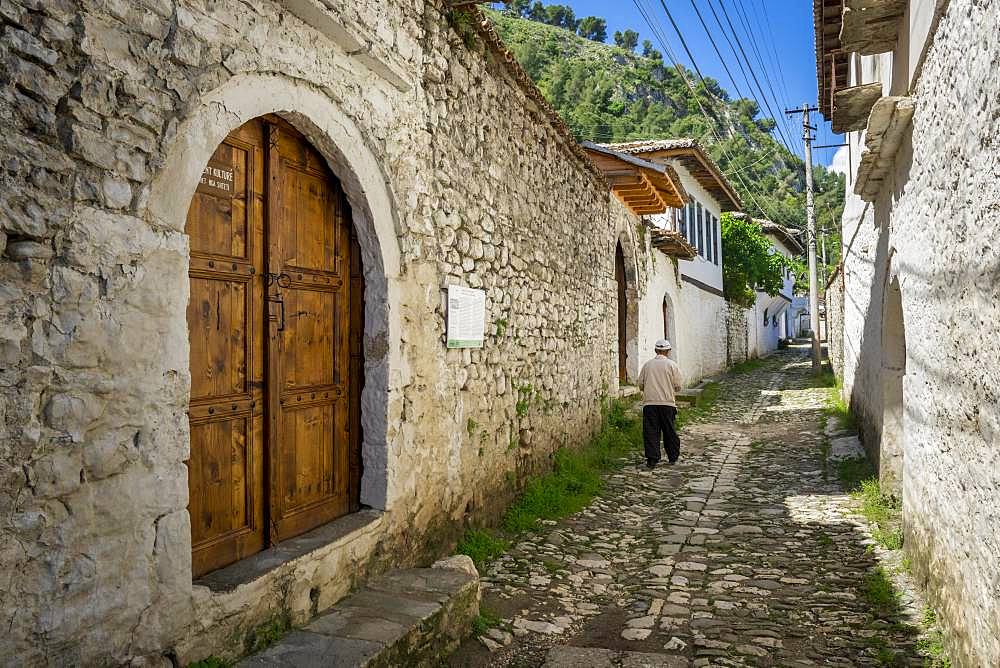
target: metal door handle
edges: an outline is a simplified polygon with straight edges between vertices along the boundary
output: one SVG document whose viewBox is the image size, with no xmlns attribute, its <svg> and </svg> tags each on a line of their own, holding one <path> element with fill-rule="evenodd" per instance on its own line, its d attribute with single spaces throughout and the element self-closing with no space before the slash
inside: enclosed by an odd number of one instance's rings
<svg viewBox="0 0 1000 668">
<path fill-rule="evenodd" d="M 270 272 L 266 274 L 266 284 L 268 288 L 272 285 L 276 285 L 280 288 L 288 288 L 291 279 L 289 275 L 283 272 L 279 274 Z"/>
</svg>

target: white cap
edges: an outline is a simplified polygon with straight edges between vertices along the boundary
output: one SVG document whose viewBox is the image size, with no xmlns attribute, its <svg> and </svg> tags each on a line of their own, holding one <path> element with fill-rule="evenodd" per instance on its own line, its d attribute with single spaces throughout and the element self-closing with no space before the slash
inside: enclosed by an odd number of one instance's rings
<svg viewBox="0 0 1000 668">
<path fill-rule="evenodd" d="M 656 341 L 654 348 L 656 350 L 672 350 L 672 345 L 667 339 L 661 339 Z"/>
</svg>

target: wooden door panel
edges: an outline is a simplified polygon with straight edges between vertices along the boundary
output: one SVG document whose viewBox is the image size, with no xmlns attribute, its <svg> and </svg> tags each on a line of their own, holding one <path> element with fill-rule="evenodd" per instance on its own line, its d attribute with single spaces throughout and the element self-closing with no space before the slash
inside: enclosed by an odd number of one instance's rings
<svg viewBox="0 0 1000 668">
<path fill-rule="evenodd" d="M 336 347 L 338 341 L 337 330 L 338 321 L 343 319 L 338 293 L 312 290 L 300 287 L 293 283 L 285 291 L 285 330 L 282 334 L 282 392 L 292 392 L 317 387 L 337 384 L 339 379 L 336 370 L 342 361 Z"/>
<path fill-rule="evenodd" d="M 268 272 L 283 278 L 276 290 L 284 304 L 284 321 L 271 324 L 269 357 L 272 361 L 273 387 L 279 394 L 272 426 L 271 456 L 272 472 L 272 525 L 278 540 L 306 531 L 348 511 L 348 492 L 350 439 L 348 421 L 350 354 L 347 344 L 350 325 L 350 285 L 341 274 L 349 265 L 349 221 L 344 218 L 343 198 L 338 184 L 323 166 L 321 158 L 296 132 L 282 126 L 274 126 L 271 145 L 277 149 L 270 159 L 271 177 Z"/>
<path fill-rule="evenodd" d="M 190 351 L 191 395 L 189 410 L 191 450 L 188 466 L 193 570 L 195 577 L 260 550 L 264 541 L 264 420 L 262 344 L 263 258 L 263 150 L 261 128 L 250 124 L 233 134 L 215 151 L 204 172 L 188 211 L 187 228 L 191 246 L 190 274 L 190 298 L 187 311 Z"/>
<path fill-rule="evenodd" d="M 201 446 L 193 450 L 189 463 L 192 481 L 190 510 L 193 542 L 199 544 L 226 538 L 229 533 L 251 529 L 250 499 L 246 483 L 254 464 L 248 446 L 252 439 L 252 424 L 247 416 L 191 424 L 191 438 Z"/>
<path fill-rule="evenodd" d="M 197 276 L 192 277 L 187 316 L 190 338 L 191 378 L 191 399 L 194 401 L 247 393 L 248 357 L 250 353 L 247 327 L 252 313 L 249 302 L 248 284 L 230 279 L 204 278 Z"/>
</svg>

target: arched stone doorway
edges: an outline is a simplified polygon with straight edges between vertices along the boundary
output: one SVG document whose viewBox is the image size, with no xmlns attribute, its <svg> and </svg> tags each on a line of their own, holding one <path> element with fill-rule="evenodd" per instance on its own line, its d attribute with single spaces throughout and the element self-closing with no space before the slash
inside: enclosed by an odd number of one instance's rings
<svg viewBox="0 0 1000 668">
<path fill-rule="evenodd" d="M 901 499 L 905 446 L 905 410 L 903 388 L 906 371 L 906 342 L 902 298 L 898 277 L 892 277 L 885 290 L 882 323 L 882 428 L 879 451 L 879 472 L 882 489 Z"/>
<path fill-rule="evenodd" d="M 249 121 L 232 132 L 214 151 L 191 201 L 186 228 L 190 241 L 190 296 L 187 315 L 190 347 L 190 456 L 187 463 L 192 541 L 192 572 L 197 577 L 358 509 L 361 466 L 360 394 L 363 384 L 362 350 L 364 285 L 358 243 L 346 194 L 318 151 L 291 124 L 272 114 Z"/>
<path fill-rule="evenodd" d="M 185 230 L 187 207 L 200 183 L 206 165 L 229 134 L 249 120 L 273 113 L 306 138 L 338 182 L 345 196 L 358 241 L 354 248 L 364 272 L 364 309 L 353 314 L 363 320 L 364 338 L 354 341 L 358 353 L 364 350 L 363 360 L 356 356 L 351 362 L 364 368 L 364 385 L 358 411 L 363 427 L 362 457 L 364 462 L 359 494 L 361 503 L 376 509 L 387 509 L 393 501 L 392 461 L 388 442 L 396 435 L 388 419 L 391 402 L 396 401 L 391 370 L 401 368 L 399 311 L 389 306 L 399 302 L 399 258 L 397 211 L 387 177 L 361 131 L 336 103 L 313 86 L 280 74 L 249 74 L 237 76 L 201 98 L 178 128 L 162 169 L 151 186 L 145 214 L 151 225 L 164 230 Z M 186 371 L 189 347 L 186 308 L 169 311 L 174 324 L 169 333 L 178 340 L 176 368 Z M 187 283 L 187 266 L 178 266 L 162 280 Z M 187 459 L 189 441 L 179 450 Z M 179 436 L 189 438 L 187 428 Z M 180 415 L 186 407 L 177 406 Z"/>
</svg>

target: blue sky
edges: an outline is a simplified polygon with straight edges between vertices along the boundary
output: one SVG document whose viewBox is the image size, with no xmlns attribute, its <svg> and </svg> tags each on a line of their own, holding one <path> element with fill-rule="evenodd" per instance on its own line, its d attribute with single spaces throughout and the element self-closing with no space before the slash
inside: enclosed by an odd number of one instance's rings
<svg viewBox="0 0 1000 668">
<path fill-rule="evenodd" d="M 736 79 L 736 86 L 745 97 L 751 97 L 759 102 L 763 115 L 770 116 L 748 71 L 746 82 L 727 41 L 721 35 L 711 10 L 713 6 L 724 26 L 727 19 L 720 6 L 724 3 L 730 19 L 737 30 L 748 58 L 753 65 L 761 87 L 776 115 L 783 116 L 786 107 L 800 107 L 805 102 L 815 106 L 817 93 L 812 15 L 812 3 L 808 0 L 693 0 L 712 33 L 726 63 Z M 650 39 L 656 48 L 663 51 L 653 31 L 636 6 L 638 1 L 661 28 L 669 47 L 683 64 L 690 67 L 691 63 L 669 21 L 660 0 L 543 0 L 544 4 L 565 4 L 573 8 L 577 18 L 592 15 L 604 17 L 608 23 L 608 42 L 615 31 L 631 28 L 640 33 L 640 41 Z M 737 93 L 702 26 L 690 0 L 664 0 L 704 76 L 715 78 L 735 98 Z M 782 127 L 792 149 L 802 156 L 801 117 L 792 116 Z M 829 126 L 818 113 L 813 113 L 812 121 L 818 128 L 816 145 L 841 143 L 842 138 L 831 133 Z M 833 158 L 835 149 L 814 150 L 814 163 L 828 165 Z M 743 15 L 749 24 L 764 68 L 759 67 L 757 57 L 742 21 Z"/>
</svg>

